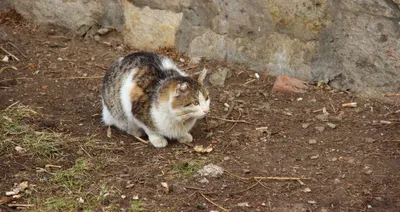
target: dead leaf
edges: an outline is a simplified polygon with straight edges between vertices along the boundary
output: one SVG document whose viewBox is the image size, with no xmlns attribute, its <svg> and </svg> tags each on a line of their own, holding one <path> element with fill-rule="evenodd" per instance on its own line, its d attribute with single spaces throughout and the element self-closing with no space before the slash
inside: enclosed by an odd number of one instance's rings
<svg viewBox="0 0 400 212">
<path fill-rule="evenodd" d="M 112 133 L 110 125 L 107 130 L 107 137 L 110 138 L 112 137 Z"/>
<path fill-rule="evenodd" d="M 307 82 L 294 78 L 293 78 L 286 76 L 278 76 L 273 86 L 272 91 L 274 91 L 286 93 L 305 93 L 308 87 L 307 84 Z"/>
<path fill-rule="evenodd" d="M 213 150 L 212 145 L 207 146 L 209 147 L 204 148 L 203 145 L 197 145 L 194 147 L 194 151 L 200 153 L 209 153 Z"/>
<path fill-rule="evenodd" d="M 166 188 L 164 190 L 167 195 L 169 192 L 169 186 L 167 182 L 161 182 L 162 187 Z"/>
<path fill-rule="evenodd" d="M 6 196 L 11 196 L 19 194 L 22 190 L 23 192 L 27 187 L 28 189 L 28 183 L 29 182 L 25 181 L 21 183 L 11 191 L 6 192 Z"/>
<path fill-rule="evenodd" d="M 46 85 L 42 85 L 41 88 L 43 89 L 47 89 L 49 87 Z"/>
</svg>

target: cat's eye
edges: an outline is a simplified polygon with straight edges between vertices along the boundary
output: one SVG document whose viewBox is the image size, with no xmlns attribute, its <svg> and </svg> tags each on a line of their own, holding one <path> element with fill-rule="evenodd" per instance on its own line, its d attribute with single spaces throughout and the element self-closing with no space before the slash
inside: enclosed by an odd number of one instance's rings
<svg viewBox="0 0 400 212">
<path fill-rule="evenodd" d="M 197 106 L 198 104 L 199 106 L 199 101 L 195 101 L 194 103 L 193 101 L 193 105 Z"/>
<path fill-rule="evenodd" d="M 185 105 L 184 106 L 184 107 L 188 107 L 192 105 L 194 103 L 189 103 Z"/>
</svg>

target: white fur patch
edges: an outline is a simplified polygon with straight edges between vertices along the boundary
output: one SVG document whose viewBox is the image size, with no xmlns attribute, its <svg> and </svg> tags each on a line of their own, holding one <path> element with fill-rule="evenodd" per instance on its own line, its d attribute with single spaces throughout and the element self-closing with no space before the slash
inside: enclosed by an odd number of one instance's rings
<svg viewBox="0 0 400 212">
<path fill-rule="evenodd" d="M 162 69 L 164 70 L 168 70 L 172 69 L 177 71 L 177 72 L 183 76 L 187 76 L 187 74 L 178 68 L 172 60 L 168 58 L 164 57 L 161 62 L 162 62 Z"/>
<path fill-rule="evenodd" d="M 109 126 L 114 125 L 115 121 L 107 107 L 105 105 L 103 99 L 102 101 L 102 117 L 103 123 L 107 126 Z"/>
</svg>

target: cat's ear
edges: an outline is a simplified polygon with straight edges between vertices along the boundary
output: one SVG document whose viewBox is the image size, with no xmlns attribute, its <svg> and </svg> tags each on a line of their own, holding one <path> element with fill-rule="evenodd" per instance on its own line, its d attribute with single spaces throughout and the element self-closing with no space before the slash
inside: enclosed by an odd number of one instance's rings
<svg viewBox="0 0 400 212">
<path fill-rule="evenodd" d="M 176 89 L 175 87 L 174 95 L 175 97 L 187 94 L 188 92 L 188 83 L 186 82 L 181 83 L 177 84 Z"/>
<path fill-rule="evenodd" d="M 200 72 L 198 72 L 191 75 L 192 78 L 198 81 L 198 83 L 202 85 L 204 84 L 204 80 L 206 76 L 207 72 L 207 69 L 205 68 Z"/>
</svg>

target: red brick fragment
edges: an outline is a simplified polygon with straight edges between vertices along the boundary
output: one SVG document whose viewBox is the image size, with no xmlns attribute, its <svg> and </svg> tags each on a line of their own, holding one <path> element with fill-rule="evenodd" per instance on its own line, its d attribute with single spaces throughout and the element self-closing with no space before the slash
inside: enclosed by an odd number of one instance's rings
<svg viewBox="0 0 400 212">
<path fill-rule="evenodd" d="M 293 93 L 305 93 L 308 88 L 307 83 L 307 82 L 294 78 L 293 78 L 286 76 L 278 76 L 276 80 L 272 89 L 273 92 Z"/>
</svg>

